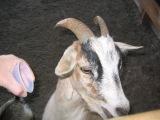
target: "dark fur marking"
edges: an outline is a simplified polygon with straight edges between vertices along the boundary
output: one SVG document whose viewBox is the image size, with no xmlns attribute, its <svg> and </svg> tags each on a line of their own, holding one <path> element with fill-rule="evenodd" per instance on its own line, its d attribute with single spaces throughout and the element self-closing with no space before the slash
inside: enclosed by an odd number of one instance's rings
<svg viewBox="0 0 160 120">
<path fill-rule="evenodd" d="M 120 87 L 120 84 L 119 79 L 117 74 L 113 74 L 113 79 L 114 79 L 117 86 Z"/>
<path fill-rule="evenodd" d="M 123 64 L 123 62 L 124 54 L 123 54 L 118 46 L 114 46 L 116 47 L 116 51 L 117 51 L 120 57 L 118 65 L 118 69 L 120 74 L 122 73 L 123 69 L 122 70 Z"/>
<path fill-rule="evenodd" d="M 90 45 L 90 43 L 88 40 L 87 42 L 82 44 L 82 50 L 84 53 L 87 59 L 92 67 L 94 68 L 98 67 L 97 68 L 98 77 L 96 79 L 97 81 L 101 81 L 103 73 L 103 71 L 102 66 L 98 57 L 96 53 L 96 52 L 93 51 Z"/>
<path fill-rule="evenodd" d="M 123 62 L 124 54 L 123 54 L 118 46 L 114 46 L 116 47 L 116 51 L 117 51 L 119 56 L 120 56 L 118 64 L 118 69 L 120 77 L 121 76 L 123 71 L 122 67 L 123 69 Z M 117 75 L 115 73 L 113 76 L 113 80 L 114 79 L 117 86 L 120 87 L 120 83 Z"/>
</svg>

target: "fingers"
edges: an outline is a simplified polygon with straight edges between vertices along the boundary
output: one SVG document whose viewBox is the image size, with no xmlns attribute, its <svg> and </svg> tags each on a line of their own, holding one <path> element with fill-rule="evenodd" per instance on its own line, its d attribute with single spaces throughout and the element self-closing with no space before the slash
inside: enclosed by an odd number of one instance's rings
<svg viewBox="0 0 160 120">
<path fill-rule="evenodd" d="M 20 64 L 20 69 L 21 79 L 23 80 L 23 84 L 25 87 L 27 92 L 32 93 L 34 88 L 34 84 L 35 78 L 33 73 L 31 69 L 27 63 L 25 62 L 21 63 Z"/>
<path fill-rule="evenodd" d="M 7 81 L 6 82 L 7 85 L 5 86 L 4 87 L 8 86 L 7 87 L 7 89 L 12 93 L 17 96 L 22 97 L 26 97 L 27 96 L 27 92 L 25 90 L 22 85 L 17 82 L 16 81 L 12 76 L 9 76 Z"/>
<path fill-rule="evenodd" d="M 20 63 L 20 69 L 28 80 L 30 80 L 35 81 L 35 77 L 33 72 L 30 67 L 26 61 L 24 61 Z"/>
</svg>

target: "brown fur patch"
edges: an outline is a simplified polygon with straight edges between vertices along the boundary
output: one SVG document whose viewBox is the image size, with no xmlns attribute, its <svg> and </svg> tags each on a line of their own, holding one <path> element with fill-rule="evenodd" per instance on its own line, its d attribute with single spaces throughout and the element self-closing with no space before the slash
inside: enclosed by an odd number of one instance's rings
<svg viewBox="0 0 160 120">
<path fill-rule="evenodd" d="M 97 91 L 95 87 L 94 88 L 93 84 L 89 83 L 87 85 L 91 90 L 92 93 L 96 95 L 97 95 Z"/>
</svg>

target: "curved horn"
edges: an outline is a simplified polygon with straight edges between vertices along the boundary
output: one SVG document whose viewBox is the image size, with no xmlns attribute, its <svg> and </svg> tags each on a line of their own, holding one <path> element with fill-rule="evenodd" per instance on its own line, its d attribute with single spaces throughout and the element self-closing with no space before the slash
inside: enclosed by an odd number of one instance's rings
<svg viewBox="0 0 160 120">
<path fill-rule="evenodd" d="M 94 23 L 97 24 L 99 24 L 102 37 L 103 36 L 107 36 L 108 33 L 109 35 L 109 31 L 105 22 L 100 16 L 96 16 L 94 19 Z"/>
<path fill-rule="evenodd" d="M 78 41 L 79 39 L 81 43 L 82 41 L 82 43 L 89 39 L 90 37 L 94 37 L 94 35 L 92 31 L 83 23 L 81 21 L 74 18 L 66 18 L 66 19 L 59 21 L 56 25 L 56 27 L 60 27 L 59 26 L 66 28 L 70 30 L 75 34 L 78 39 Z"/>
</svg>

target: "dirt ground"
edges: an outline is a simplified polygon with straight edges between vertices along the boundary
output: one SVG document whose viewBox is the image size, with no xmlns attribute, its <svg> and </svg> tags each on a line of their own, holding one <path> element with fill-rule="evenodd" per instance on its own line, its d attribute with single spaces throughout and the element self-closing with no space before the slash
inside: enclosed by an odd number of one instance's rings
<svg viewBox="0 0 160 120">
<path fill-rule="evenodd" d="M 129 99 L 132 107 L 131 114 L 144 111 L 160 108 L 160 41 L 154 34 L 149 27 L 150 26 L 140 24 L 141 22 L 139 13 L 136 6 L 132 0 L 61 0 L 0 0 L 0 54 L 5 54 L 12 53 L 26 60 L 32 68 L 36 76 L 35 88 L 34 92 L 27 97 L 27 101 L 35 114 L 36 120 L 40 120 L 46 104 L 49 98 L 55 89 L 57 78 L 54 73 L 54 68 L 62 55 L 66 47 L 72 43 L 75 39 L 75 36 L 70 31 L 60 28 L 54 28 L 54 25 L 61 19 L 69 17 L 74 17 L 84 21 L 98 36 L 99 32 L 98 27 L 93 22 L 93 17 L 97 15 L 102 16 L 107 23 L 111 34 L 115 41 L 120 41 L 135 45 L 143 45 L 144 49 L 136 54 L 131 54 L 127 57 L 126 64 L 124 68 L 124 74 L 121 79 L 125 94 Z M 2 104 L 12 97 L 12 95 L 2 88 L 0 88 L 0 106 Z"/>
</svg>

